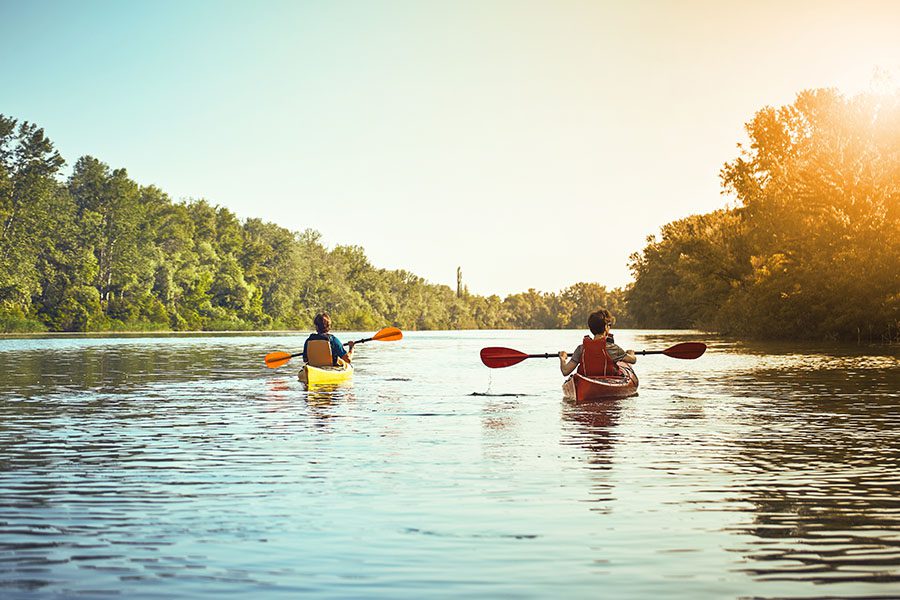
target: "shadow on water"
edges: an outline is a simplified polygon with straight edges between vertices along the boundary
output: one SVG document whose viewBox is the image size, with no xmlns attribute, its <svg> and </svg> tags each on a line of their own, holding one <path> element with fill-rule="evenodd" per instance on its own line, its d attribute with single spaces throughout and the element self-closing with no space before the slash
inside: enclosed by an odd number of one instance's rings
<svg viewBox="0 0 900 600">
<path fill-rule="evenodd" d="M 191 381 L 206 382 L 238 376 L 266 376 L 265 372 L 259 369 L 258 357 L 237 346 L 193 346 L 182 348 L 123 346 L 109 348 L 95 347 L 31 350 L 0 353 L 0 390 L 15 390 L 19 396 L 29 397 L 89 390 L 93 393 L 122 393 L 142 387 L 168 382 Z"/>
<path fill-rule="evenodd" d="M 727 550 L 741 557 L 734 570 L 745 572 L 761 582 L 801 582 L 817 584 L 900 584 L 900 371 L 895 347 L 828 348 L 813 344 L 750 344 L 718 339 L 708 362 L 692 373 L 662 363 L 647 380 L 654 394 L 661 395 L 659 430 L 682 435 L 677 457 L 667 466 L 689 477 L 706 473 L 697 466 L 698 455 L 709 461 L 729 485 L 703 491 L 714 499 L 695 501 L 704 510 L 734 510 L 742 517 L 724 530 L 736 536 Z M 563 404 L 562 420 L 573 425 L 562 441 L 590 451 L 590 468 L 602 471 L 611 468 L 621 409 L 618 403 Z M 640 337 L 640 347 L 662 347 L 699 336 L 659 334 Z M 595 491 L 603 487 L 603 478 L 594 481 Z M 642 416 L 654 417 L 650 409 L 640 409 Z"/>
<path fill-rule="evenodd" d="M 739 400 L 736 418 L 743 425 L 722 456 L 734 473 L 732 490 L 722 490 L 734 504 L 750 503 L 752 519 L 731 529 L 741 540 L 732 550 L 753 562 L 742 569 L 763 581 L 805 581 L 821 584 L 850 583 L 900 583 L 900 371 L 889 350 L 873 356 L 852 349 L 843 354 L 777 354 L 757 345 L 750 351 L 768 357 L 756 368 L 736 373 L 720 388 Z"/>
</svg>

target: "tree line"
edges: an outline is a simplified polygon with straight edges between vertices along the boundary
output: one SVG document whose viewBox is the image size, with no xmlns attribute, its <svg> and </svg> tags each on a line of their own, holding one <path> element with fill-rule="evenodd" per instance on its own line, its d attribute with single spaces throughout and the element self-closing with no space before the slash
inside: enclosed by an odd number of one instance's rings
<svg viewBox="0 0 900 600">
<path fill-rule="evenodd" d="M 630 262 L 635 281 L 626 294 L 632 320 L 646 327 L 693 327 L 758 338 L 795 338 L 898 341 L 900 320 L 900 96 L 869 93 L 847 98 L 834 90 L 810 90 L 800 93 L 790 106 L 762 108 L 745 127 L 750 141 L 721 171 L 723 190 L 737 198 L 738 205 L 666 224 Z"/>
<path fill-rule="evenodd" d="M 389 324 L 407 329 L 526 328 L 584 327 L 589 307 L 609 306 L 624 313 L 623 289 L 609 290 L 597 283 L 578 283 L 556 294 L 533 290 L 505 297 L 472 295 L 459 282 L 458 289 L 432 284 L 407 271 L 374 268 L 359 246 L 326 247 L 314 229 L 297 232 L 257 219 L 240 220 L 233 212 L 203 200 L 174 202 L 157 186 L 142 186 L 129 178 L 125 169 L 113 169 L 90 155 L 79 158 L 65 180 L 59 174 L 65 163 L 41 128 L 0 114 L 0 331 L 104 331 L 309 329 L 315 312 L 330 310 L 336 329 L 370 330 Z"/>
<path fill-rule="evenodd" d="M 619 327 L 696 328 L 751 337 L 897 341 L 900 322 L 900 95 L 867 94 L 847 98 L 833 90 L 811 90 L 800 93 L 790 106 L 762 108 L 746 126 L 749 141 L 721 171 L 723 191 L 736 198 L 736 205 L 669 223 L 629 260 L 634 282 L 625 288 L 609 289 L 597 283 L 581 282 L 555 293 L 530 290 L 505 297 L 469 294 L 458 272 L 457 289 L 431 283 L 407 271 L 374 268 L 359 246 L 326 247 L 316 230 L 294 231 L 257 219 L 240 220 L 233 212 L 203 200 L 173 202 L 160 188 L 134 183 L 124 169 L 113 169 L 89 155 L 78 159 L 68 177 L 60 176 L 65 162 L 38 125 L 0 116 L 0 331 L 67 331 L 309 329 L 314 313 L 328 309 L 338 329 L 372 330 L 388 324 L 408 329 L 584 328 L 588 313 L 601 305 L 613 311 Z"/>
</svg>

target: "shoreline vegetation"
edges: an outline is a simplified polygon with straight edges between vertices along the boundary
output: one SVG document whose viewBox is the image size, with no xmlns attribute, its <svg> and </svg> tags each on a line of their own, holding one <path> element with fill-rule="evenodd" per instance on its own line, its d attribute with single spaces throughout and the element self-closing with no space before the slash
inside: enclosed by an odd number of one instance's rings
<svg viewBox="0 0 900 600">
<path fill-rule="evenodd" d="M 65 162 L 39 126 L 0 114 L 0 333 L 86 332 L 108 334 L 307 331 L 313 315 L 326 308 L 333 316 L 335 329 L 364 331 L 390 325 L 410 330 L 583 328 L 589 312 L 602 305 L 616 315 L 619 328 L 697 329 L 744 337 L 889 342 L 900 341 L 900 94 L 863 94 L 847 98 L 832 90 L 802 91 L 791 106 L 762 108 L 746 126 L 750 142 L 721 170 L 722 191 L 737 198 L 736 206 L 668 223 L 629 261 L 635 282 L 624 288 L 609 289 L 597 283 L 580 282 L 558 292 L 528 291 L 503 297 L 471 295 L 457 272 L 457 289 L 431 283 L 407 271 L 372 267 L 360 246 L 326 247 L 314 229 L 297 232 L 257 219 L 240 220 L 232 211 L 201 199 L 174 203 L 160 188 L 134 183 L 124 169 L 114 169 L 90 156 L 79 157 L 68 179 L 59 174 Z"/>
<path fill-rule="evenodd" d="M 305 335 L 313 331 L 313 327 L 306 329 L 267 329 L 245 330 L 187 330 L 183 331 L 167 330 L 143 331 L 138 330 L 104 331 L 43 331 L 21 332 L 0 332 L 0 339 L 31 338 L 63 338 L 108 337 L 113 338 L 117 336 L 129 337 L 150 336 L 173 336 L 177 337 L 194 335 L 201 336 L 233 335 L 240 336 L 270 335 L 281 336 L 288 336 Z M 464 329 L 446 330 L 436 329 L 416 331 L 440 332 L 461 331 L 515 331 L 508 329 Z M 696 330 L 651 330 L 655 332 L 677 331 L 682 332 L 689 332 L 694 335 L 709 333 Z M 584 331 L 585 327 L 558 328 L 557 329 L 576 332 Z M 615 331 L 643 331 L 637 328 L 618 327 Z M 362 330 L 339 330 L 333 329 L 337 332 L 366 333 Z"/>
</svg>

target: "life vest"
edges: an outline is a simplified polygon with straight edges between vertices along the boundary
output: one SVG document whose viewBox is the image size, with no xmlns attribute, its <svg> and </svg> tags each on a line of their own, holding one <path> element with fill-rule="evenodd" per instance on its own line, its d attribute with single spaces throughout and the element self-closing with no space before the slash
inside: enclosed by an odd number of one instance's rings
<svg viewBox="0 0 900 600">
<path fill-rule="evenodd" d="M 594 339 L 590 336 L 585 336 L 582 345 L 582 353 L 581 360 L 578 367 L 578 373 L 587 377 L 618 376 L 622 376 L 622 372 L 607 352 L 606 347 L 606 338 Z"/>
<path fill-rule="evenodd" d="M 306 360 L 308 364 L 318 367 L 333 366 L 334 362 L 331 349 L 331 344 L 330 339 L 312 339 L 307 341 L 306 346 Z"/>
</svg>

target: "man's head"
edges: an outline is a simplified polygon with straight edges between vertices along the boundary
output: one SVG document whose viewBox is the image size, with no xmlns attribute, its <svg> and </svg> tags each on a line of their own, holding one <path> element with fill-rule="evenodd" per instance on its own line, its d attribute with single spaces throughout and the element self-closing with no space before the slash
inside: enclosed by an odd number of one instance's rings
<svg viewBox="0 0 900 600">
<path fill-rule="evenodd" d="M 331 318 L 327 312 L 317 314 L 314 318 L 314 324 L 318 334 L 326 334 L 331 328 Z"/>
<path fill-rule="evenodd" d="M 612 317 L 607 309 L 599 309 L 588 316 L 588 326 L 592 334 L 597 335 L 603 334 L 612 323 Z"/>
</svg>

